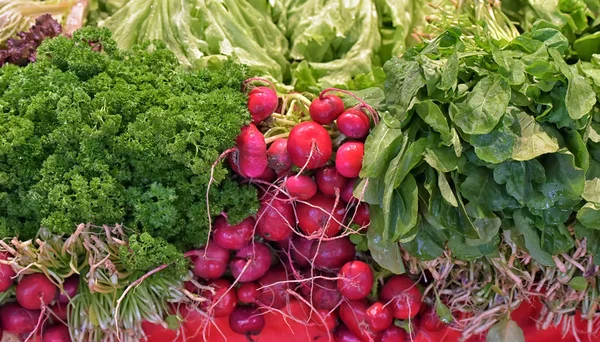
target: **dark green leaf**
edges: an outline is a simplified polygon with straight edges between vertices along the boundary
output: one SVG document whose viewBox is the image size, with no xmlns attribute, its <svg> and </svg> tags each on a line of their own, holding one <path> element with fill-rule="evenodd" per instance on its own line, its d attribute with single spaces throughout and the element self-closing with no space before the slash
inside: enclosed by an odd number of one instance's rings
<svg viewBox="0 0 600 342">
<path fill-rule="evenodd" d="M 396 241 L 411 230 L 417 224 L 418 212 L 418 188 L 414 177 L 409 173 L 405 178 L 397 189 L 386 187 L 384 194 L 382 209 L 384 220 L 384 229 L 382 233 L 383 238 L 387 240 Z"/>
<path fill-rule="evenodd" d="M 384 222 L 383 212 L 378 206 L 372 206 L 370 209 L 371 221 L 367 234 L 369 249 L 373 258 L 382 268 L 386 269 L 395 274 L 401 274 L 405 272 L 405 269 L 402 260 L 400 249 L 397 243 L 387 240 L 383 238 Z"/>
<path fill-rule="evenodd" d="M 445 242 L 447 239 L 446 235 L 443 230 L 437 229 L 425 220 L 419 220 L 418 227 L 418 231 L 416 236 L 413 240 L 401 244 L 403 248 L 407 250 L 411 255 L 422 260 L 432 260 L 440 256 L 444 252 Z"/>
<path fill-rule="evenodd" d="M 423 121 L 440 134 L 444 142 L 451 142 L 452 136 L 447 120 L 437 104 L 430 100 L 429 100 L 418 103 L 415 108 L 417 113 Z"/>
<path fill-rule="evenodd" d="M 418 62 L 405 60 L 396 58 L 385 63 L 384 67 L 387 77 L 385 84 L 386 102 L 388 109 L 392 115 L 402 121 L 406 118 L 408 109 L 411 102 L 421 88 L 425 86 L 425 80 L 421 73 L 421 68 Z"/>
<path fill-rule="evenodd" d="M 511 90 L 504 78 L 496 74 L 492 74 L 479 81 L 468 95 L 464 102 L 458 104 L 455 111 L 451 106 L 450 115 L 454 123 L 467 134 L 485 134 L 491 132 L 505 113 L 511 96 Z"/>
<path fill-rule="evenodd" d="M 554 266 L 555 264 L 551 254 L 542 249 L 542 243 L 539 236 L 539 232 L 535 226 L 532 218 L 528 214 L 524 213 L 520 210 L 516 210 L 513 216 L 515 227 L 514 233 L 522 236 L 524 244 L 523 248 L 539 263 L 546 266 Z"/>
<path fill-rule="evenodd" d="M 569 287 L 577 291 L 583 291 L 587 288 L 588 284 L 587 280 L 583 277 L 581 276 L 577 276 L 572 278 L 571 279 L 568 283 Z"/>
<path fill-rule="evenodd" d="M 360 172 L 360 177 L 365 178 L 378 177 L 382 176 L 386 169 L 389 162 L 396 154 L 404 141 L 404 137 L 401 130 L 399 129 L 390 128 L 382 122 L 377 125 L 369 135 L 365 142 L 365 151 L 364 155 L 363 166 Z"/>
<path fill-rule="evenodd" d="M 595 229 L 600 230 L 600 204 L 593 203 L 589 202 L 582 207 L 577 214 L 577 218 L 579 222 L 585 226 L 590 229 Z"/>
</svg>

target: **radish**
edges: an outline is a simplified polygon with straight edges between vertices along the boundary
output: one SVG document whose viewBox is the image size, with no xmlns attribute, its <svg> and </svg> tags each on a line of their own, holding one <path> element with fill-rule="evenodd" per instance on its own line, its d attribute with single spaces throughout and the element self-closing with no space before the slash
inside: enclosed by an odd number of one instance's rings
<svg viewBox="0 0 600 342">
<path fill-rule="evenodd" d="M 282 241 L 292 236 L 294 232 L 295 218 L 293 205 L 291 203 L 271 194 L 267 194 L 267 199 L 262 201 L 257 216 L 257 233 L 266 240 L 273 241 Z"/>
<path fill-rule="evenodd" d="M 335 95 L 328 94 L 317 98 L 313 100 L 309 107 L 309 111 L 311 119 L 319 124 L 326 125 L 331 123 L 335 120 L 340 116 L 344 110 L 344 105 L 343 101 L 339 97 Z"/>
<path fill-rule="evenodd" d="M 198 277 L 208 280 L 220 278 L 225 273 L 229 259 L 229 251 L 219 246 L 213 241 L 207 245 L 208 246 L 201 249 L 188 252 L 184 255 L 191 257 L 192 267 L 192 272 Z"/>
<path fill-rule="evenodd" d="M 258 299 L 260 294 L 258 290 L 259 286 L 255 283 L 252 282 L 248 283 L 244 283 L 239 286 L 237 290 L 237 296 L 240 302 L 246 304 L 251 304 L 255 303 Z"/>
<path fill-rule="evenodd" d="M 304 291 L 309 293 L 305 296 L 309 298 L 313 306 L 317 309 L 330 311 L 337 307 L 343 298 L 337 289 L 335 281 L 321 278 L 317 278 L 312 282 L 312 286 L 303 287 Z"/>
<path fill-rule="evenodd" d="M 340 196 L 343 201 L 347 203 L 350 203 L 353 198 L 356 202 L 358 199 L 353 195 L 354 187 L 357 181 L 357 177 L 353 179 L 349 179 L 344 186 L 341 191 Z"/>
<path fill-rule="evenodd" d="M 340 115 L 337 119 L 337 126 L 340 132 L 350 138 L 355 139 L 361 139 L 365 138 L 368 134 L 370 129 L 370 121 L 366 114 L 357 108 L 349 108 Z"/>
<path fill-rule="evenodd" d="M 310 260 L 314 260 L 314 267 L 319 270 L 323 271 L 334 272 L 338 270 L 346 263 L 353 260 L 355 256 L 355 245 L 351 242 L 349 238 L 345 237 L 326 241 L 316 242 L 312 245 L 310 253 Z"/>
<path fill-rule="evenodd" d="M 239 172 L 243 177 L 250 178 L 260 177 L 264 172 L 267 165 L 267 152 L 264 137 L 254 124 L 250 124 L 241 128 L 241 132 L 236 139 L 236 145 L 239 152 L 238 158 L 236 163 L 239 168 Z"/>
<path fill-rule="evenodd" d="M 341 325 L 339 326 L 338 326 L 334 334 L 334 342 L 361 342 L 361 339 L 360 339 L 353 334 L 345 325 Z"/>
<path fill-rule="evenodd" d="M 366 311 L 366 316 L 365 314 L 366 321 L 372 331 L 381 331 L 385 330 L 391 326 L 393 322 L 393 317 L 390 307 L 386 306 L 380 302 L 374 302 Z"/>
<path fill-rule="evenodd" d="M 351 300 L 357 300 L 365 298 L 368 296 L 372 289 L 374 280 L 373 273 L 369 265 L 361 261 L 354 260 L 346 263 L 341 269 L 337 283 L 337 287 L 343 296 Z"/>
<path fill-rule="evenodd" d="M 227 219 L 223 216 L 218 216 L 214 223 L 213 241 L 222 248 L 232 250 L 239 250 L 250 242 L 254 234 L 255 221 L 253 217 L 248 217 L 238 224 L 233 226 L 228 223 Z"/>
<path fill-rule="evenodd" d="M 323 233 L 325 237 L 332 237 L 338 234 L 342 229 L 342 223 L 345 213 L 345 208 L 339 204 L 336 206 L 335 199 L 318 193 L 306 202 L 298 202 L 296 210 L 298 221 L 298 226 L 303 233 L 307 235 L 311 235 L 315 234 L 319 236 Z"/>
<path fill-rule="evenodd" d="M 29 310 L 16 303 L 12 302 L 3 305 L 0 309 L 0 316 L 1 326 L 8 332 L 19 335 L 32 332 L 36 326 L 41 313 L 39 310 Z"/>
<path fill-rule="evenodd" d="M 8 290 L 12 286 L 14 282 L 13 278 L 16 274 L 11 266 L 6 264 L 0 263 L 0 292 L 4 292 Z M 7 261 L 9 254 L 5 252 L 6 253 L 0 253 L 0 260 Z"/>
<path fill-rule="evenodd" d="M 278 309 L 283 307 L 287 304 L 289 295 L 287 291 L 289 287 L 288 277 L 286 271 L 282 268 L 276 268 L 268 271 L 258 282 L 260 286 L 260 293 L 258 302 L 263 305 Z"/>
<path fill-rule="evenodd" d="M 300 200 L 307 200 L 313 197 L 317 192 L 317 185 L 314 180 L 310 177 L 305 175 L 295 175 L 287 178 L 285 183 L 286 189 L 290 196 L 296 198 Z"/>
<path fill-rule="evenodd" d="M 246 246 L 238 251 L 229 266 L 233 277 L 241 283 L 256 281 L 268 272 L 272 261 L 271 251 L 267 246 L 261 243 L 256 242 Z"/>
<path fill-rule="evenodd" d="M 57 301 L 62 304 L 68 304 L 72 298 L 76 295 L 78 291 L 79 281 L 79 275 L 73 275 L 65 280 L 62 287 L 63 287 L 64 292 L 59 293 Z"/>
<path fill-rule="evenodd" d="M 392 277 L 385 282 L 380 294 L 380 299 L 386 302 L 391 302 L 391 306 L 394 317 L 400 319 L 407 319 L 415 317 L 418 313 L 421 305 L 422 295 L 414 282 L 408 277 L 404 275 L 399 275 Z"/>
<path fill-rule="evenodd" d="M 332 154 L 332 142 L 327 130 L 317 123 L 313 122 L 302 122 L 294 127 L 290 132 L 287 143 L 287 150 L 293 164 L 301 168 L 305 168 L 311 170 L 324 166 L 330 158 Z"/>
<path fill-rule="evenodd" d="M 268 87 L 261 86 L 252 89 L 249 94 L 247 107 L 252 117 L 253 123 L 257 124 L 263 121 L 272 115 L 278 107 L 279 100 L 275 91 Z"/>
<path fill-rule="evenodd" d="M 366 316 L 366 312 L 369 306 L 366 300 L 362 300 L 358 301 L 343 301 L 340 307 L 339 312 L 340 318 L 350 331 L 362 341 L 379 341 L 382 334 L 381 332 L 372 332 L 365 320 Z"/>
<path fill-rule="evenodd" d="M 269 167 L 275 171 L 278 176 L 280 176 L 286 173 L 291 169 L 292 165 L 292 161 L 288 153 L 287 148 L 288 140 L 285 138 L 280 138 L 271 143 L 267 151 L 268 163 Z"/>
<path fill-rule="evenodd" d="M 250 307 L 238 307 L 229 317 L 229 323 L 231 330 L 237 333 L 247 335 L 247 336 L 254 335 L 258 335 L 264 329 L 265 323 L 264 316 L 254 308 Z"/>
<path fill-rule="evenodd" d="M 213 288 L 214 294 L 210 291 L 206 290 L 201 292 L 201 296 L 207 299 L 207 301 L 201 303 L 201 307 L 206 310 L 214 317 L 225 317 L 231 314 L 237 306 L 237 297 L 235 289 L 229 290 L 232 284 L 230 281 L 221 278 L 208 283 L 207 285 Z"/>
<path fill-rule="evenodd" d="M 275 171 L 270 167 L 267 166 L 264 171 L 260 176 L 254 178 L 268 182 L 272 182 L 277 179 L 277 175 Z"/>
<path fill-rule="evenodd" d="M 341 145 L 337 151 L 335 164 L 337 169 L 340 174 L 348 178 L 354 178 L 359 176 L 360 171 L 362 167 L 362 163 L 364 154 L 364 144 L 360 142 L 352 142 L 347 142 Z"/>
<path fill-rule="evenodd" d="M 51 313 L 58 319 L 63 321 L 66 322 L 68 318 L 68 313 L 67 308 L 68 310 L 68 304 L 64 304 L 59 302 L 55 303 L 50 309 Z"/>
<path fill-rule="evenodd" d="M 315 174 L 315 178 L 317 185 L 319 191 L 323 194 L 329 196 L 335 196 L 340 193 L 345 186 L 348 180 L 340 174 L 338 172 L 335 167 L 331 166 L 325 166 L 325 167 L 318 169 Z"/>
<path fill-rule="evenodd" d="M 56 324 L 58 325 L 51 326 L 45 329 L 44 330 L 42 336 L 42 342 L 71 342 L 72 340 L 67 326 L 63 324 Z"/>
<path fill-rule="evenodd" d="M 370 215 L 369 206 L 367 203 L 361 202 L 356 208 L 355 212 L 353 216 L 353 223 L 354 223 L 362 227 L 367 227 L 370 223 Z"/>
<path fill-rule="evenodd" d="M 432 332 L 436 332 L 441 330 L 447 325 L 442 322 L 436 312 L 435 308 L 432 306 L 427 306 L 424 313 L 420 314 L 420 328 Z"/>
<path fill-rule="evenodd" d="M 331 332 L 336 328 L 337 324 L 337 311 L 333 311 L 327 310 L 317 309 L 315 314 L 311 316 L 311 321 L 320 326 L 326 326 L 327 330 Z"/>
<path fill-rule="evenodd" d="M 381 340 L 381 342 L 397 342 L 410 341 L 408 333 L 405 330 L 394 325 L 392 325 L 384 331 Z"/>
<path fill-rule="evenodd" d="M 292 242 L 291 255 L 292 259 L 297 266 L 302 268 L 304 267 L 308 267 L 310 264 L 309 256 L 312 245 L 317 241 L 315 240 L 310 240 L 298 235 L 293 238 Z"/>
<path fill-rule="evenodd" d="M 17 285 L 15 291 L 17 302 L 26 309 L 32 310 L 36 310 L 52 303 L 57 296 L 58 288 L 43 274 L 38 273 L 24 276 Z"/>
</svg>

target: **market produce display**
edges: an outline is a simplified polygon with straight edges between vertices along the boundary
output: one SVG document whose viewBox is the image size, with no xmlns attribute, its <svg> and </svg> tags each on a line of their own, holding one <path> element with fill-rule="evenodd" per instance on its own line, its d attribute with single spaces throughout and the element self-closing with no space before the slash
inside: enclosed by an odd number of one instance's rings
<svg viewBox="0 0 600 342">
<path fill-rule="evenodd" d="M 284 337 L 291 341 L 537 341 L 541 340 L 592 341 L 597 330 L 600 209 L 600 56 L 597 45 L 600 8 L 598 0 L 412 1 L 360 0 L 356 1 L 124 0 L 0 0 L 0 334 L 2 341 L 66 342 L 71 341 L 273 341 Z"/>
</svg>

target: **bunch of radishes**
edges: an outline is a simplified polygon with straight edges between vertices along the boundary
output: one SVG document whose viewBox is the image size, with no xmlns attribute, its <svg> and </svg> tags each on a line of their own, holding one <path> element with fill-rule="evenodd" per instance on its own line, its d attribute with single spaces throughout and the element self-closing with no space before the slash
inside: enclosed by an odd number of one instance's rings
<svg viewBox="0 0 600 342">
<path fill-rule="evenodd" d="M 387 280 L 375 278 L 369 256 L 357 252 L 349 236 L 367 231 L 370 221 L 368 205 L 353 195 L 362 164 L 364 149 L 363 142 L 377 118 L 376 112 L 361 100 L 356 107 L 346 108 L 342 99 L 332 92 L 349 93 L 338 89 L 327 89 L 311 102 L 297 94 L 290 94 L 299 101 L 290 101 L 285 95 L 280 99 L 273 88 L 261 86 L 250 90 L 248 107 L 254 121 L 243 128 L 228 159 L 231 168 L 246 181 L 258 186 L 261 206 L 257 214 L 236 225 L 229 224 L 225 213 L 215 220 L 210 242 L 203 249 L 188 253 L 193 263 L 193 272 L 204 288 L 194 290 L 207 300 L 199 305 L 212 317 L 229 316 L 230 329 L 241 334 L 252 335 L 259 334 L 265 325 L 262 313 L 267 310 L 282 310 L 290 300 L 302 300 L 314 310 L 315 321 L 335 330 L 335 341 L 403 341 L 408 335 L 397 320 L 414 319 L 422 307 L 421 291 L 408 276 L 393 276 Z M 277 135 L 269 135 L 275 128 Z"/>
<path fill-rule="evenodd" d="M 23 341 L 42 342 L 71 342 L 69 330 L 66 324 L 67 320 L 67 306 L 70 300 L 77 292 L 79 277 L 75 275 L 69 278 L 63 283 L 63 292 L 42 273 L 35 273 L 22 276 L 14 288 L 16 301 L 7 303 L 0 307 L 0 337 L 5 332 L 15 336 Z M 16 275 L 12 267 L 7 264 L 0 263 L 0 292 L 5 293 L 12 288 Z M 2 253 L 0 257 L 3 261 L 7 261 L 7 253 Z"/>
</svg>

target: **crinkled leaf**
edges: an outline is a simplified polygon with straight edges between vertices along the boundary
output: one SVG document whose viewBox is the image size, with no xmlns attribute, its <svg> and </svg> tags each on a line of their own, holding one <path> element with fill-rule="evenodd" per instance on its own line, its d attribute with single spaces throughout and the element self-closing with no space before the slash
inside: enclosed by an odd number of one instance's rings
<svg viewBox="0 0 600 342">
<path fill-rule="evenodd" d="M 397 117 L 401 122 L 408 116 L 407 111 L 412 100 L 419 90 L 425 86 L 425 80 L 421 73 L 421 68 L 417 61 L 409 61 L 397 58 L 394 58 L 385 63 L 384 67 L 387 77 L 385 84 L 386 102 L 388 109 L 393 116 Z"/>
<path fill-rule="evenodd" d="M 539 263 L 546 266 L 554 266 L 555 264 L 552 256 L 542 248 L 542 243 L 539 236 L 540 233 L 534 225 L 533 219 L 527 214 L 522 212 L 520 209 L 514 212 L 513 216 L 515 228 L 514 229 L 514 233 L 521 236 L 524 243 L 523 248 Z"/>
<path fill-rule="evenodd" d="M 461 162 L 462 158 L 457 157 L 453 149 L 449 147 L 442 146 L 440 147 L 433 147 L 427 148 L 424 157 L 425 161 L 431 166 L 437 170 L 441 172 L 450 172 L 456 170 L 459 166 Z"/>
<path fill-rule="evenodd" d="M 487 208 L 492 211 L 500 211 L 513 205 L 513 201 L 504 188 L 495 182 L 492 173 L 492 171 L 484 168 L 473 168 L 467 173 L 467 177 L 460 185 L 460 191 L 463 196 L 470 201 Z"/>
<path fill-rule="evenodd" d="M 423 121 L 441 135 L 443 141 L 450 143 L 452 139 L 452 135 L 446 118 L 437 104 L 431 100 L 427 100 L 419 103 L 415 106 L 416 111 Z"/>
<path fill-rule="evenodd" d="M 440 256 L 444 252 L 445 242 L 447 238 L 444 230 L 438 229 L 431 225 L 425 220 L 419 220 L 418 227 L 418 231 L 416 236 L 413 240 L 401 244 L 403 248 L 407 250 L 410 254 L 410 255 L 418 258 L 422 260 L 432 260 Z"/>
<path fill-rule="evenodd" d="M 522 205 L 529 205 L 533 203 L 542 203 L 542 206 L 546 206 L 549 201 L 546 201 L 544 196 L 539 189 L 540 184 L 543 184 L 546 180 L 544 167 L 537 159 L 526 161 L 508 161 L 496 167 L 493 172 L 495 182 L 506 185 L 506 191 Z"/>
<path fill-rule="evenodd" d="M 586 180 L 585 185 L 584 191 L 582 195 L 583 199 L 590 202 L 600 203 L 600 178 L 592 178 L 594 179 Z"/>
<path fill-rule="evenodd" d="M 518 120 L 520 128 L 520 133 L 516 139 L 512 155 L 513 160 L 529 160 L 546 153 L 552 153 L 558 151 L 559 147 L 557 139 L 552 131 L 544 128 L 543 126 L 536 122 L 534 117 L 522 112 L 518 112 L 516 116 Z"/>
</svg>

